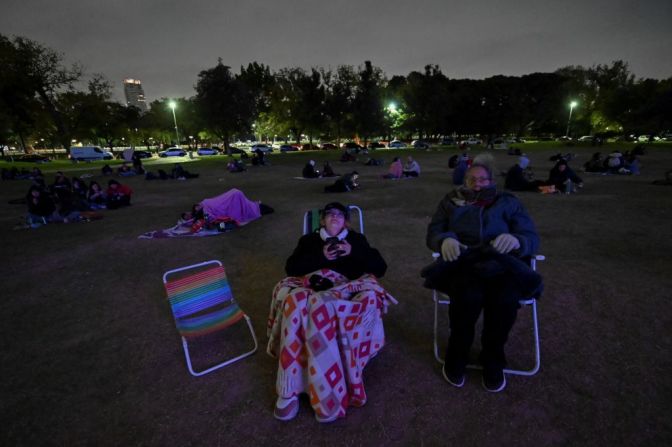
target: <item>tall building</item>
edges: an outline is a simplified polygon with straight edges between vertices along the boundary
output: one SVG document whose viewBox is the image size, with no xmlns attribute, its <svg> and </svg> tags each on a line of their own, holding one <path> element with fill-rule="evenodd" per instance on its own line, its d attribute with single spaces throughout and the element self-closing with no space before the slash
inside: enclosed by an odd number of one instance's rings
<svg viewBox="0 0 672 447">
<path fill-rule="evenodd" d="M 140 80 L 136 79 L 129 79 L 131 78 L 123 80 L 124 86 L 124 90 L 126 101 L 127 106 L 134 106 L 138 108 L 143 112 L 147 112 L 147 106 L 145 98 L 143 89 Z"/>
</svg>

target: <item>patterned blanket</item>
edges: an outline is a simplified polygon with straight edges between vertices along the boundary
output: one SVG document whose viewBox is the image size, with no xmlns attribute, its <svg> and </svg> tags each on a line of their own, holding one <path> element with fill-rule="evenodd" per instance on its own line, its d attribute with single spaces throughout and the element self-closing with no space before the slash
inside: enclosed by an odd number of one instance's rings
<svg viewBox="0 0 672 447">
<path fill-rule="evenodd" d="M 384 345 L 384 333 L 382 317 L 389 303 L 397 304 L 396 300 L 381 287 L 374 276 L 366 275 L 352 281 L 336 272 L 329 270 L 320 270 L 303 277 L 288 277 L 278 283 L 273 292 L 267 331 L 269 338 L 267 353 L 279 360 L 276 388 L 279 397 L 290 397 L 304 392 L 309 394 L 311 405 L 316 413 L 324 417 L 336 415 L 344 418 L 348 405 L 361 406 L 367 403 L 363 380 L 363 371 L 368 361 L 376 355 Z M 315 292 L 309 288 L 309 277 L 318 274 L 331 280 L 335 286 L 325 291 Z"/>
<path fill-rule="evenodd" d="M 178 224 L 172 227 L 162 230 L 150 231 L 139 236 L 138 239 L 157 239 L 181 237 L 199 237 L 212 236 L 222 233 L 216 229 L 207 229 L 203 228 L 196 232 L 192 232 L 193 220 L 188 220 L 186 221 L 178 222 Z"/>
</svg>

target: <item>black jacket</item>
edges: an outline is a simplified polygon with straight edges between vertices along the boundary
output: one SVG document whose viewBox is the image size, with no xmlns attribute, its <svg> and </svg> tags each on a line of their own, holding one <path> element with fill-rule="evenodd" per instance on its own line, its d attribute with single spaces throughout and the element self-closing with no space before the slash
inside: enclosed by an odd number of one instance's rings
<svg viewBox="0 0 672 447">
<path fill-rule="evenodd" d="M 323 268 L 330 269 L 342 274 L 352 280 L 358 278 L 364 274 L 369 273 L 380 278 L 386 273 L 387 265 L 377 249 L 370 246 L 365 236 L 359 233 L 349 230 L 346 240 L 352 247 L 350 255 L 340 257 L 332 261 L 328 260 L 323 253 L 323 247 L 325 243 L 317 232 L 302 236 L 297 246 L 292 254 L 287 260 L 285 268 L 286 272 L 289 276 L 301 276 Z"/>
</svg>

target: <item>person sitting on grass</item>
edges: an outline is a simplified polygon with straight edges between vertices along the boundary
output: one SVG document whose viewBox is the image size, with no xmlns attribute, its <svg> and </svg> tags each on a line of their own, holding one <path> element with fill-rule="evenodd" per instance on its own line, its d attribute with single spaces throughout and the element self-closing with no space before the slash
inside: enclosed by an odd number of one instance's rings
<svg viewBox="0 0 672 447">
<path fill-rule="evenodd" d="M 399 157 L 394 157 L 393 161 L 390 165 L 389 170 L 388 168 L 388 173 L 382 176 L 385 179 L 401 179 L 403 172 L 403 167 Z"/>
<path fill-rule="evenodd" d="M 531 171 L 529 167 L 529 159 L 524 156 L 520 156 L 516 164 L 515 164 L 507 171 L 505 181 L 505 188 L 514 191 L 539 191 L 539 186 L 543 185 L 543 181 L 531 180 L 529 172 Z"/>
<path fill-rule="evenodd" d="M 396 302 L 377 281 L 386 273 L 387 266 L 379 251 L 370 246 L 365 236 L 349 228 L 349 209 L 337 201 L 326 205 L 320 213 L 320 227 L 315 232 L 302 236 L 285 266 L 287 277 L 278 283 L 273 291 L 267 328 L 268 341 L 267 353 L 278 360 L 275 388 L 278 396 L 273 414 L 276 419 L 287 421 L 297 416 L 299 409 L 299 395 L 308 394 L 317 422 L 328 423 L 344 417 L 349 406 L 362 407 L 367 401 L 363 380 L 363 371 L 366 365 L 384 346 L 383 314 L 388 304 Z"/>
<path fill-rule="evenodd" d="M 408 156 L 407 161 L 404 166 L 403 173 L 404 177 L 418 177 L 420 174 L 420 167 L 417 161 L 414 160 L 412 156 Z"/>
<path fill-rule="evenodd" d="M 323 166 L 322 175 L 322 177 L 334 177 L 338 175 L 334 172 L 332 167 L 328 161 L 326 161 Z"/>
<path fill-rule="evenodd" d="M 344 175 L 337 179 L 333 185 L 329 185 L 325 186 L 324 191 L 327 192 L 348 192 L 358 188 L 359 186 L 358 180 L 359 176 L 358 171 L 353 171 L 352 173 Z"/>
<path fill-rule="evenodd" d="M 103 176 L 112 175 L 113 173 L 113 171 L 111 167 L 107 164 L 106 164 L 101 168 L 101 172 Z"/>
<path fill-rule="evenodd" d="M 87 193 L 87 199 L 90 207 L 95 210 L 98 209 L 105 209 L 107 201 L 107 196 L 105 192 L 99 184 L 95 181 L 91 181 Z"/>
<path fill-rule="evenodd" d="M 303 178 L 307 178 L 309 179 L 314 178 L 318 178 L 321 176 L 320 175 L 319 171 L 315 169 L 315 161 L 313 160 L 309 160 L 304 167 L 302 173 Z"/>
<path fill-rule="evenodd" d="M 583 187 L 583 180 L 569 167 L 568 162 L 564 159 L 560 159 L 550 171 L 548 180 L 544 183 L 555 186 L 556 191 L 565 191 L 565 190 L 570 181 L 574 185 L 579 188 Z M 574 186 L 572 190 L 567 192 L 574 192 Z"/>
<path fill-rule="evenodd" d="M 117 180 L 111 179 L 108 183 L 108 188 L 106 192 L 107 198 L 107 209 L 115 209 L 126 206 L 129 206 L 131 201 L 131 196 L 133 192 L 131 188 L 118 182 Z"/>
<path fill-rule="evenodd" d="M 29 190 L 26 196 L 26 201 L 28 208 L 28 224 L 34 228 L 51 221 L 51 217 L 56 208 L 54 202 L 48 193 L 42 188 L 36 185 L 32 185 Z"/>
<path fill-rule="evenodd" d="M 246 168 L 245 163 L 240 160 L 235 159 L 231 156 L 227 165 L 227 170 L 232 173 L 237 173 L 246 171 Z"/>
<path fill-rule="evenodd" d="M 133 176 L 137 173 L 129 166 L 127 162 L 124 161 L 122 164 L 117 170 L 118 175 L 125 177 Z"/>
</svg>

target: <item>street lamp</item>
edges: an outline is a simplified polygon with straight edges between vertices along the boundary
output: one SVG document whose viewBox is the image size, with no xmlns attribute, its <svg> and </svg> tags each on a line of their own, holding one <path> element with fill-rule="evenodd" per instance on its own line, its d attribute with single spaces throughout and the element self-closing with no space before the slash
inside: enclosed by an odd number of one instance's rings
<svg viewBox="0 0 672 447">
<path fill-rule="evenodd" d="M 571 120 L 573 109 L 573 108 L 577 106 L 578 103 L 575 101 L 571 101 L 569 105 L 570 106 L 570 110 L 568 120 L 565 137 L 568 137 L 569 133 Z"/>
<path fill-rule="evenodd" d="M 175 130 L 176 134 L 176 144 L 178 148 L 180 145 L 179 135 L 175 111 L 176 105 L 175 101 L 171 101 L 169 102 L 169 106 L 171 109 L 173 114 Z"/>
</svg>

